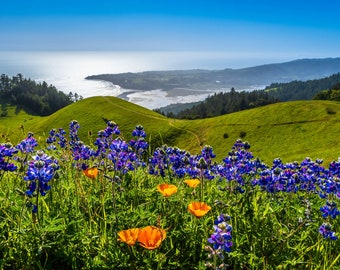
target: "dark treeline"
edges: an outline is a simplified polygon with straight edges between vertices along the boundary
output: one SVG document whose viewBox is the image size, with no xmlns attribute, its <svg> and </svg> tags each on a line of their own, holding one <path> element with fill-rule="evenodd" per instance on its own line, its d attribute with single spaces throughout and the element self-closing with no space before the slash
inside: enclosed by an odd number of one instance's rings
<svg viewBox="0 0 340 270">
<path fill-rule="evenodd" d="M 338 82 L 329 89 L 328 90 L 324 90 L 315 95 L 313 99 L 316 100 L 325 100 L 340 101 L 340 82 Z"/>
<path fill-rule="evenodd" d="M 212 117 L 230 113 L 243 110 L 257 107 L 278 102 L 278 100 L 268 95 L 268 93 L 262 90 L 257 90 L 249 92 L 245 91 L 237 92 L 233 87 L 230 92 L 223 92 L 217 93 L 207 98 L 202 102 L 196 105 L 189 109 L 184 110 L 175 115 L 171 113 L 166 116 L 170 117 L 192 119 L 201 118 Z"/>
<path fill-rule="evenodd" d="M 37 83 L 33 80 L 24 78 L 21 73 L 11 78 L 4 74 L 0 75 L 0 99 L 2 106 L 2 111 L 1 115 L 4 116 L 7 114 L 6 108 L 7 104 L 17 107 L 17 112 L 22 109 L 31 114 L 43 116 L 49 115 L 66 106 L 83 98 L 76 93 L 74 95 L 71 91 L 68 95 L 58 90 L 53 86 L 49 85 L 45 82 Z"/>
<path fill-rule="evenodd" d="M 273 83 L 265 88 L 266 91 L 268 91 L 270 95 L 282 101 L 305 100 L 311 100 L 315 95 L 321 91 L 331 89 L 335 85 L 340 82 L 340 73 L 337 73 L 325 78 L 305 81 L 294 81 L 287 83 Z"/>
</svg>

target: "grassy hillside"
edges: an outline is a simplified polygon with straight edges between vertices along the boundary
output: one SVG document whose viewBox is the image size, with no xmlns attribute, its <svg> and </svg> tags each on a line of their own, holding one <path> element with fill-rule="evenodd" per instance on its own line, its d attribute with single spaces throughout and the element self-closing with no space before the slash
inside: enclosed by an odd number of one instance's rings
<svg viewBox="0 0 340 270">
<path fill-rule="evenodd" d="M 301 101 L 280 103 L 208 119 L 192 120 L 176 120 L 167 118 L 150 110 L 114 97 L 91 97 L 70 105 L 47 117 L 33 117 L 22 112 L 18 116 L 11 112 L 8 117 L 0 118 L 0 134 L 4 137 L 8 137 L 15 143 L 24 137 L 21 126 L 23 125 L 25 134 L 29 131 L 35 132 L 37 138 L 45 139 L 48 132 L 51 128 L 57 128 L 61 127 L 68 131 L 69 121 L 76 119 L 81 126 L 79 136 L 87 143 L 96 139 L 97 131 L 106 127 L 105 119 L 112 120 L 118 124 L 125 138 L 129 139 L 131 131 L 138 124 L 143 125 L 153 146 L 158 146 L 164 143 L 188 150 L 193 154 L 200 150 L 200 145 L 210 144 L 213 148 L 219 160 L 225 157 L 236 139 L 242 137 L 250 143 L 253 154 L 261 158 L 264 162 L 269 163 L 275 158 L 280 157 L 284 162 L 299 161 L 308 156 L 313 159 L 322 158 L 327 162 L 336 159 L 340 156 L 340 144 L 339 140 L 340 128 L 340 103 L 328 101 Z"/>
<path fill-rule="evenodd" d="M 24 138 L 27 134 L 25 127 L 29 127 L 34 122 L 39 119 L 40 119 L 40 117 L 29 115 L 23 111 L 18 112 L 20 113 L 15 113 L 15 108 L 11 107 L 9 108 L 8 109 L 8 115 L 5 117 L 0 117 L 0 132 L 1 142 L 7 141 L 9 140 L 15 143 Z"/>
<path fill-rule="evenodd" d="M 271 162 L 274 158 L 279 157 L 284 161 L 288 162 L 296 160 L 299 161 L 308 156 L 314 159 L 321 158 L 328 162 L 340 156 L 340 146 L 338 138 L 340 129 L 339 119 L 340 121 L 340 103 L 330 102 L 306 101 L 300 101 L 296 102 L 291 102 L 275 104 L 250 110 L 239 112 L 202 121 L 206 127 L 206 137 L 204 143 L 208 142 L 215 147 L 223 144 L 223 135 L 226 133 L 229 137 L 224 140 L 226 145 L 226 150 L 230 149 L 230 145 L 242 132 L 246 134 L 244 138 L 251 144 L 251 150 L 255 156 L 259 157 L 267 163 Z"/>
</svg>

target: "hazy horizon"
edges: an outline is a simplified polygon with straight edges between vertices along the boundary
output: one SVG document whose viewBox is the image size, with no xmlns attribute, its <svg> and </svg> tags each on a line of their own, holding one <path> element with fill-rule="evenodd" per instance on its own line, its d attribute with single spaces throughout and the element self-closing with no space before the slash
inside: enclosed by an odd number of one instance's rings
<svg viewBox="0 0 340 270">
<path fill-rule="evenodd" d="M 249 0 L 239 1 L 203 0 L 161 2 L 152 0 L 146 1 L 133 0 L 123 1 L 119 0 L 102 2 L 93 0 L 51 1 L 33 0 L 35 1 L 14 0 L 1 3 L 0 22 L 2 26 L 2 34 L 0 38 L 0 51 L 143 51 L 148 52 L 155 51 L 208 53 L 213 52 L 232 55 L 241 59 L 268 58 L 290 59 L 340 57 L 340 23 L 337 19 L 340 1 L 297 1 L 293 0 L 279 1 Z M 247 64 L 244 60 L 244 66 L 255 65 L 250 60 Z"/>
</svg>

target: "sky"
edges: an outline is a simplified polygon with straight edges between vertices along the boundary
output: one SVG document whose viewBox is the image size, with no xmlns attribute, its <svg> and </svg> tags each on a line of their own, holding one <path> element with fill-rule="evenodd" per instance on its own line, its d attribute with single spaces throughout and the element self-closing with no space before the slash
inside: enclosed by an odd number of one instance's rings
<svg viewBox="0 0 340 270">
<path fill-rule="evenodd" d="M 8 0 L 2 2 L 0 8 L 0 51 L 75 51 L 172 51 L 219 52 L 246 56 L 279 56 L 297 58 L 340 57 L 340 22 L 339 18 L 340 1 L 336 0 L 321 1 L 277 0 L 264 1 L 238 0 L 197 0 L 193 1 L 177 0 L 166 1 L 142 0 L 32 0 Z"/>
</svg>

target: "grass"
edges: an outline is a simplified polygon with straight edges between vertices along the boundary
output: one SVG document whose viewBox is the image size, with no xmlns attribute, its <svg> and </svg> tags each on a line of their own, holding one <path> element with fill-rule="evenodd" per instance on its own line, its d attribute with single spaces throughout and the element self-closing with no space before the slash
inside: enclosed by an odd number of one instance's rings
<svg viewBox="0 0 340 270">
<path fill-rule="evenodd" d="M 23 127 L 27 125 L 30 126 L 32 122 L 39 119 L 40 117 L 29 115 L 23 111 L 18 112 L 20 113 L 15 113 L 15 108 L 11 107 L 8 110 L 8 116 L 4 117 L 0 117 L 0 128 L 2 141 L 6 141 L 7 140 L 16 142 L 23 138 L 22 137 L 27 135 L 27 133 Z"/>
<path fill-rule="evenodd" d="M 94 97 L 80 101 L 65 108 L 48 117 L 34 117 L 21 112 L 18 116 L 11 112 L 9 117 L 0 118 L 0 131 L 3 137 L 7 137 L 12 140 L 17 141 L 22 135 L 21 125 L 25 126 L 25 132 L 30 131 L 43 138 L 50 129 L 60 127 L 67 128 L 70 120 L 77 119 L 81 126 L 80 134 L 86 143 L 93 141 L 106 120 L 113 120 L 119 125 L 125 137 L 129 139 L 129 133 L 137 123 L 144 126 L 153 145 L 159 146 L 165 143 L 183 148 L 193 153 L 199 152 L 202 145 L 208 144 L 212 146 L 219 160 L 223 159 L 227 149 L 231 147 L 236 139 L 240 138 L 241 133 L 247 134 L 242 140 L 250 141 L 254 155 L 259 157 L 266 162 L 270 162 L 275 158 L 279 157 L 285 161 L 295 160 L 299 161 L 308 156 L 314 159 L 322 157 L 327 163 L 338 158 L 340 147 L 338 136 L 340 129 L 340 102 L 324 101 L 300 101 L 280 103 L 212 118 L 196 120 L 181 120 L 169 119 L 150 110 L 113 97 Z M 223 137 L 226 132 L 229 138 Z"/>
</svg>

